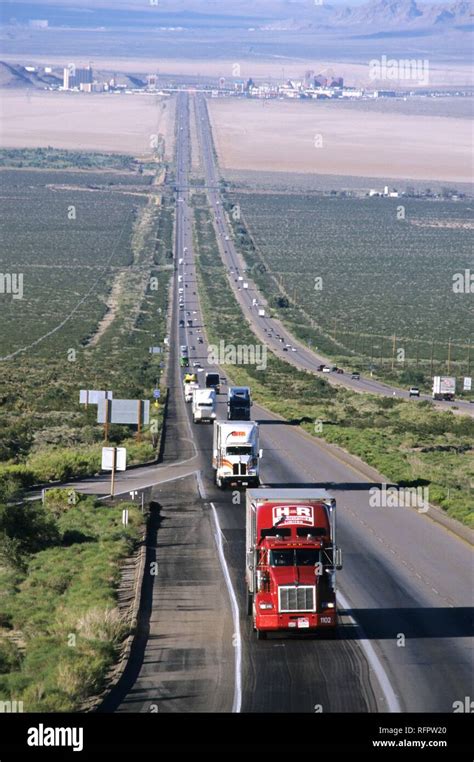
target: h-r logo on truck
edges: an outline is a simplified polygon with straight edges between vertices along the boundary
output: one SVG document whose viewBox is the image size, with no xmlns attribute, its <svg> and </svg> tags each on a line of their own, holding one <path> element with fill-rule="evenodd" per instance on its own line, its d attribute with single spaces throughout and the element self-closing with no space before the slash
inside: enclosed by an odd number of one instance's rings
<svg viewBox="0 0 474 762">
<path fill-rule="evenodd" d="M 275 506 L 273 509 L 273 523 L 288 524 L 304 524 L 313 526 L 313 507 L 306 505 L 286 505 L 284 506 Z"/>
</svg>

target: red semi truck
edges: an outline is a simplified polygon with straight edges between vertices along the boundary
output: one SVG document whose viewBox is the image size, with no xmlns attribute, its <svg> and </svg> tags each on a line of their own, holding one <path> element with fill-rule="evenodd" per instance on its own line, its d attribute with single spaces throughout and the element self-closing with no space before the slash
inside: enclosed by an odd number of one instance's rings
<svg viewBox="0 0 474 762">
<path fill-rule="evenodd" d="M 336 502 L 326 491 L 315 489 L 248 489 L 246 493 L 246 551 L 247 613 L 253 616 L 253 625 L 259 639 L 266 638 L 268 631 L 305 631 L 326 630 L 334 633 L 337 622 L 336 597 L 336 569 L 342 569 L 342 554 L 336 545 Z"/>
</svg>

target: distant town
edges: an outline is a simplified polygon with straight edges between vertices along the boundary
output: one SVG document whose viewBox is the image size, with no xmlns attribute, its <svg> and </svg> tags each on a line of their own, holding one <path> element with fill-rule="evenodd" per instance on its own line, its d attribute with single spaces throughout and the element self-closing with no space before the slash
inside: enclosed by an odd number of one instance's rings
<svg viewBox="0 0 474 762">
<path fill-rule="evenodd" d="M 343 77 L 324 74 L 316 74 L 312 71 L 306 71 L 302 79 L 290 79 L 279 82 L 256 81 L 252 78 L 244 79 L 221 77 L 217 82 L 209 80 L 199 83 L 193 83 L 193 88 L 207 93 L 214 98 L 234 96 L 267 100 L 274 99 L 310 99 L 317 100 L 399 98 L 417 97 L 455 97 L 472 96 L 472 89 L 462 90 L 417 89 L 383 89 L 356 87 L 345 84 Z M 178 90 L 189 89 L 189 84 L 174 77 L 152 73 L 145 76 L 137 75 L 96 72 L 91 65 L 80 67 L 70 62 L 62 71 L 49 66 L 39 66 L 29 65 L 17 68 L 22 69 L 24 74 L 34 78 L 34 85 L 48 90 L 93 93 L 111 93 L 140 94 L 153 93 L 166 95 Z"/>
</svg>

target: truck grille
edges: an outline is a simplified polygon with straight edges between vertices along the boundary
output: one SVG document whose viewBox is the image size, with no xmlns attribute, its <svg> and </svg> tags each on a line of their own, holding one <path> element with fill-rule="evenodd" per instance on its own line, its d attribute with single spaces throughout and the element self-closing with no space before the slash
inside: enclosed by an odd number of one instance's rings
<svg viewBox="0 0 474 762">
<path fill-rule="evenodd" d="M 297 612 L 301 611 L 307 612 L 309 611 L 314 612 L 316 609 L 315 590 L 315 586 L 279 586 L 279 612 Z"/>
<path fill-rule="evenodd" d="M 236 475 L 246 475 L 247 473 L 247 467 L 245 463 L 234 463 L 233 466 L 233 474 Z"/>
</svg>

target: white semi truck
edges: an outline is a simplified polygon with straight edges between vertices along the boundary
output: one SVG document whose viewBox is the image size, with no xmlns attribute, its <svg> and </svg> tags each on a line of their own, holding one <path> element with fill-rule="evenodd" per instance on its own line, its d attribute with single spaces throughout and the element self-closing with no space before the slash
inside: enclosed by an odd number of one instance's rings
<svg viewBox="0 0 474 762">
<path fill-rule="evenodd" d="M 456 377 L 438 376 L 434 376 L 433 381 L 432 398 L 435 400 L 442 400 L 451 401 L 455 399 L 456 383 Z"/>
<path fill-rule="evenodd" d="M 259 450 L 259 427 L 257 423 L 252 421 L 216 421 L 214 427 L 212 464 L 215 471 L 215 481 L 218 487 L 223 489 L 227 486 L 245 487 L 250 486 L 258 486 L 260 482 L 259 475 L 259 462 L 262 456 L 262 450 Z"/>
<path fill-rule="evenodd" d="M 198 388 L 193 391 L 192 406 L 193 422 L 196 423 L 208 422 L 213 423 L 216 417 L 216 393 L 214 389 L 202 389 Z"/>
</svg>

